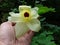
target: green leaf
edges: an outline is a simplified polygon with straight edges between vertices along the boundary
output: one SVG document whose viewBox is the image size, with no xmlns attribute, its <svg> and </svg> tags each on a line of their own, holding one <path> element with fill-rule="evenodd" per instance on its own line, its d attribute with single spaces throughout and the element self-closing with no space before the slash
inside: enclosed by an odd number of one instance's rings
<svg viewBox="0 0 60 45">
<path fill-rule="evenodd" d="M 46 45 L 56 45 L 55 42 L 48 42 L 50 43 L 46 43 Z"/>
<path fill-rule="evenodd" d="M 46 37 L 46 41 L 47 40 L 49 41 L 54 40 L 53 36 L 49 35 Z"/>
<path fill-rule="evenodd" d="M 33 45 L 33 44 L 36 45 L 37 44 L 38 45 L 39 44 L 40 45 L 41 44 L 41 45 L 56 45 L 53 40 L 54 40 L 53 36 L 51 34 L 53 34 L 52 32 L 49 32 L 49 31 L 44 31 L 38 34 L 38 35 L 36 35 L 33 37 L 31 45 Z M 37 43 L 35 44 L 35 43 Z"/>
<path fill-rule="evenodd" d="M 54 12 L 55 12 L 55 8 L 49 8 L 45 6 L 41 5 L 37 5 L 38 9 L 39 7 L 38 13 L 41 14 L 49 12 L 49 11 Z"/>
</svg>

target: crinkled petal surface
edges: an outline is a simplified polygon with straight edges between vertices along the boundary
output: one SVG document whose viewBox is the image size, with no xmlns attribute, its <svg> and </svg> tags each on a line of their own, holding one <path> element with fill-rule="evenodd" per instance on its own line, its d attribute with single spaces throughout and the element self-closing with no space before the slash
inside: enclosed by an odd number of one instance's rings
<svg viewBox="0 0 60 45">
<path fill-rule="evenodd" d="M 20 13 L 9 12 L 10 15 L 12 15 L 8 17 L 8 20 L 14 22 L 23 22 L 23 18 L 21 17 Z"/>
<path fill-rule="evenodd" d="M 8 19 L 9 21 L 16 22 L 24 22 L 21 20 L 23 19 L 19 17 L 15 17 L 9 16 Z"/>
<path fill-rule="evenodd" d="M 27 23 L 27 26 L 33 31 L 38 32 L 41 28 L 40 21 L 37 19 L 33 19 L 35 20 L 31 20 L 31 22 Z"/>
<path fill-rule="evenodd" d="M 38 11 L 39 8 L 37 7 L 32 8 L 37 11 Z"/>
<path fill-rule="evenodd" d="M 31 9 L 31 15 L 33 19 L 37 19 L 39 17 L 38 13 L 36 9 Z"/>
<path fill-rule="evenodd" d="M 24 10 L 29 10 L 30 11 L 31 10 L 31 6 L 21 5 L 23 6 L 19 6 L 19 12 L 23 11 Z"/>
<path fill-rule="evenodd" d="M 16 36 L 17 38 L 25 34 L 29 29 L 25 23 L 18 22 L 20 23 L 16 23 L 15 28 Z"/>
<path fill-rule="evenodd" d="M 11 16 L 9 16 L 8 19 L 8 21 L 11 21 Z"/>
<path fill-rule="evenodd" d="M 14 17 L 19 17 L 19 13 L 9 12 L 10 15 Z"/>
</svg>

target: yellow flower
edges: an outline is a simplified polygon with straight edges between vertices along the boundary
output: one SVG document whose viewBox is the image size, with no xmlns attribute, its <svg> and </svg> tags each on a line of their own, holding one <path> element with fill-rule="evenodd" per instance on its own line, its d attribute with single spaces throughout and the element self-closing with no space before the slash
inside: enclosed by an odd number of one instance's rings
<svg viewBox="0 0 60 45">
<path fill-rule="evenodd" d="M 38 8 L 37 7 L 33 8 L 30 7 L 32 6 L 28 6 L 24 5 L 25 6 L 21 5 L 23 6 L 19 6 L 19 13 L 10 12 L 9 14 L 12 15 L 8 17 L 8 21 L 15 22 L 16 22 L 15 29 L 16 33 L 16 37 L 19 37 L 25 34 L 29 29 L 33 31 L 37 32 L 41 29 L 40 22 L 37 18 L 39 17 L 38 12 L 37 14 Z"/>
</svg>

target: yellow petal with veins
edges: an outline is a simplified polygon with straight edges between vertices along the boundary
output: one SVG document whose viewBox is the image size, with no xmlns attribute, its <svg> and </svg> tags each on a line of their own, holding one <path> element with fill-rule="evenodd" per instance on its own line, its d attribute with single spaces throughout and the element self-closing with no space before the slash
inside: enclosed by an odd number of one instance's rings
<svg viewBox="0 0 60 45">
<path fill-rule="evenodd" d="M 28 23 L 27 24 L 27 25 L 29 28 L 30 29 L 33 31 L 38 32 L 39 32 L 39 31 L 41 28 L 40 21 L 38 19 L 34 19 L 32 20 Z"/>
<path fill-rule="evenodd" d="M 30 11 L 31 10 L 31 6 L 21 5 L 23 6 L 19 6 L 19 12 L 22 12 L 24 10 L 29 10 Z"/>
</svg>

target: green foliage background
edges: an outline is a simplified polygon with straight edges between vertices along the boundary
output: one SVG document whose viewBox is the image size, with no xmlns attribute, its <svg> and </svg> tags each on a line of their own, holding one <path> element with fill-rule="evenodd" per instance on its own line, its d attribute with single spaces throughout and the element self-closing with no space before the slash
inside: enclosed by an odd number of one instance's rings
<svg viewBox="0 0 60 45">
<path fill-rule="evenodd" d="M 55 12 L 55 8 L 49 8 L 45 6 L 41 5 L 43 4 L 37 3 L 35 2 L 38 0 L 31 0 L 33 1 L 29 0 L 1 0 L 0 3 L 0 24 L 6 21 L 7 21 L 7 17 L 9 16 L 9 12 L 13 11 L 14 12 L 18 12 L 18 6 L 21 5 L 25 4 L 26 5 L 31 5 L 33 7 L 37 6 L 39 8 L 38 12 L 40 16 L 39 19 L 41 23 L 41 27 L 42 27 L 40 31 L 41 32 L 35 33 L 35 34 L 33 38 L 32 39 L 31 45 L 59 45 L 60 43 L 60 37 L 59 39 L 60 35 L 59 36 L 60 32 L 60 27 L 59 27 L 55 25 L 49 24 L 45 21 L 46 19 L 46 17 L 43 17 L 42 14 L 49 12 Z"/>
</svg>

